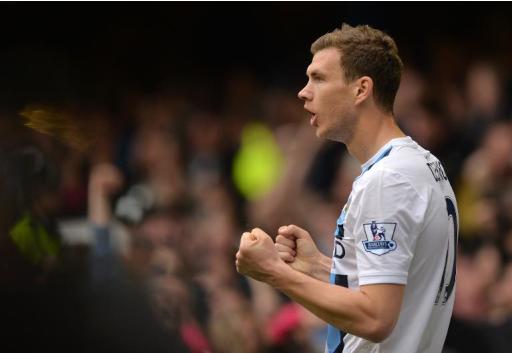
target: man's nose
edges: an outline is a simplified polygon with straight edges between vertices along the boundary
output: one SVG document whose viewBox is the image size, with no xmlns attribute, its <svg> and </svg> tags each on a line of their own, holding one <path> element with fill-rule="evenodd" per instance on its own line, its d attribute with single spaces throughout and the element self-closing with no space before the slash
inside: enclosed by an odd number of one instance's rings
<svg viewBox="0 0 512 353">
<path fill-rule="evenodd" d="M 312 95 L 308 87 L 308 85 L 306 85 L 302 90 L 298 92 L 298 98 L 305 101 L 307 100 L 311 100 L 312 96 Z"/>
</svg>

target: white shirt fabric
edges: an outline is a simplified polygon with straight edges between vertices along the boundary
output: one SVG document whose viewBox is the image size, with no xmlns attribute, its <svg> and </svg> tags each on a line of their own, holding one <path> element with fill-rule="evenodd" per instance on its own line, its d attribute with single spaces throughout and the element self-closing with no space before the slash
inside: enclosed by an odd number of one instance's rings
<svg viewBox="0 0 512 353">
<path fill-rule="evenodd" d="M 362 166 L 362 174 L 354 181 L 352 192 L 337 222 L 330 282 L 356 290 L 360 285 L 383 284 L 404 284 L 405 288 L 399 319 L 390 336 L 380 343 L 374 343 L 350 334 L 345 334 L 329 325 L 326 353 L 441 353 L 453 310 L 455 282 L 455 259 L 458 228 L 458 215 L 454 193 L 439 160 L 428 151 L 421 147 L 409 137 L 392 139 Z"/>
</svg>

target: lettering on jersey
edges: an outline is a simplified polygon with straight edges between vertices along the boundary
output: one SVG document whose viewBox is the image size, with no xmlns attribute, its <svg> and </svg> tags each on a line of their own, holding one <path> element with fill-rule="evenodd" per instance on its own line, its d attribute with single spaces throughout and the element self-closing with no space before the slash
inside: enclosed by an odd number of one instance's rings
<svg viewBox="0 0 512 353">
<path fill-rule="evenodd" d="M 426 163 L 433 175 L 436 182 L 444 181 L 448 180 L 441 163 L 440 161 L 436 161 L 434 162 L 428 162 Z"/>
<path fill-rule="evenodd" d="M 363 224 L 364 231 L 368 240 L 362 242 L 363 246 L 366 251 L 374 254 L 380 256 L 395 250 L 397 246 L 395 241 L 393 239 L 394 234 L 397 224 L 395 223 L 378 223 L 375 221 L 370 222 L 372 223 Z"/>
<path fill-rule="evenodd" d="M 344 235 L 344 229 L 343 224 L 338 224 L 337 227 L 337 231 L 335 235 L 335 241 L 334 246 L 333 257 L 340 259 L 344 258 L 345 254 L 345 250 L 343 245 L 342 242 Z"/>
<path fill-rule="evenodd" d="M 449 238 L 445 259 L 442 277 L 439 286 L 438 292 L 435 301 L 435 305 L 438 305 L 441 301 L 441 305 L 445 305 L 448 301 L 452 294 L 455 286 L 456 274 L 457 249 L 458 235 L 458 220 L 456 207 L 454 202 L 450 197 L 445 197 L 449 222 L 454 226 L 449 228 L 454 230 L 453 231 Z M 451 265 L 451 271 L 449 268 Z"/>
</svg>

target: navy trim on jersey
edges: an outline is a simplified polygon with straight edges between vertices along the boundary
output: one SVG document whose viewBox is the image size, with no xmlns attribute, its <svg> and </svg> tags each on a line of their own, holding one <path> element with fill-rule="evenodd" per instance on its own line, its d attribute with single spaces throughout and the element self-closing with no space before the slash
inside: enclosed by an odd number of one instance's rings
<svg viewBox="0 0 512 353">
<path fill-rule="evenodd" d="M 389 155 L 393 147 L 394 146 L 389 146 L 386 150 L 382 152 L 382 154 L 377 157 L 374 162 L 362 170 L 361 176 L 364 173 L 369 170 L 378 162 Z"/>
<path fill-rule="evenodd" d="M 374 165 L 382 159 L 388 156 L 390 153 L 393 147 L 394 146 L 390 146 L 382 155 L 377 158 L 377 160 L 368 167 L 367 167 L 366 171 L 370 170 Z"/>
</svg>

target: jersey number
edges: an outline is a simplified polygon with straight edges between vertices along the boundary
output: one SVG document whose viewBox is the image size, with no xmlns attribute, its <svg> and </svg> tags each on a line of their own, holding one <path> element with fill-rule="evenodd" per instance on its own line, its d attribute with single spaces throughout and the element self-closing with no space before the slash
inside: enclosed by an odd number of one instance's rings
<svg viewBox="0 0 512 353">
<path fill-rule="evenodd" d="M 443 306 L 447 302 L 454 290 L 456 273 L 456 251 L 458 235 L 458 222 L 456 209 L 454 203 L 450 198 L 445 197 L 449 221 L 453 227 L 453 234 L 449 234 L 449 238 L 444 265 L 443 273 L 436 298 L 435 304 L 439 304 L 439 301 Z M 446 278 L 448 262 L 451 257 L 451 274 Z"/>
</svg>

